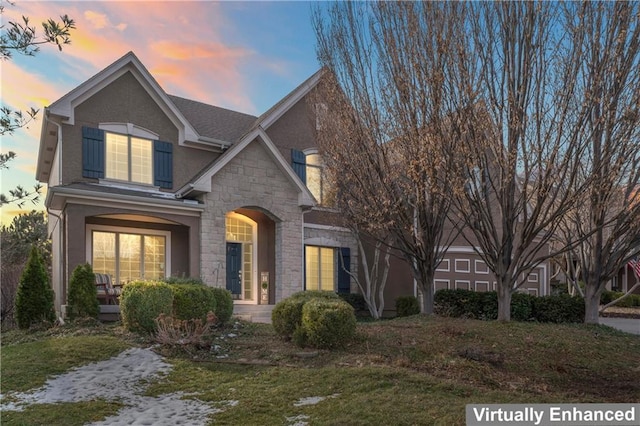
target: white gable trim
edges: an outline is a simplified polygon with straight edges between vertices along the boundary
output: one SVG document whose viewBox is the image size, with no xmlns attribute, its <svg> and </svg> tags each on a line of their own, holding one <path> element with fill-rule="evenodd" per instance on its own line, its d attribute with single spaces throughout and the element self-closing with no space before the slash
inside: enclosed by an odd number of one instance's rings
<svg viewBox="0 0 640 426">
<path fill-rule="evenodd" d="M 260 120 L 259 125 L 265 130 L 269 128 L 274 123 L 279 119 L 292 107 L 311 91 L 318 83 L 324 72 L 323 70 L 319 70 L 306 81 L 296 88 L 292 93 L 288 95 L 284 102 L 283 102 L 267 115 Z"/>
<path fill-rule="evenodd" d="M 50 113 L 64 118 L 65 122 L 71 125 L 75 124 L 75 108 L 82 103 L 127 73 L 130 72 L 177 128 L 179 132 L 179 143 L 182 144 L 186 141 L 198 141 L 201 137 L 168 97 L 161 87 L 132 51 L 128 53 L 53 103 L 48 109 Z"/>
<path fill-rule="evenodd" d="M 177 195 L 189 190 L 193 190 L 205 192 L 211 192 L 212 188 L 212 177 L 222 169 L 251 143 L 256 140 L 262 140 L 267 152 L 276 163 L 288 179 L 297 187 L 299 194 L 298 202 L 299 206 L 315 206 L 315 200 L 313 196 L 305 185 L 282 156 L 263 128 L 259 127 L 243 137 L 240 141 L 233 145 L 200 177 L 196 181 L 177 191 Z"/>
</svg>

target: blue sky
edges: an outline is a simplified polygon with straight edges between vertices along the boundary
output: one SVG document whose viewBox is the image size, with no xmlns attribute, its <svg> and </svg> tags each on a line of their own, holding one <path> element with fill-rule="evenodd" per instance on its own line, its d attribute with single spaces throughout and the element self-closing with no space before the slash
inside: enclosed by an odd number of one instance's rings
<svg viewBox="0 0 640 426">
<path fill-rule="evenodd" d="M 1 63 L 2 104 L 15 109 L 44 108 L 129 51 L 133 51 L 145 65 L 167 93 L 256 115 L 264 112 L 318 69 L 311 15 L 316 2 L 293 2 L 131 1 L 86 1 L 66 2 L 17 0 L 14 6 L 6 5 L 2 16 L 3 22 L 19 19 L 24 14 L 40 31 L 40 21 L 66 14 L 76 21 L 76 29 L 71 34 L 72 43 L 60 52 L 53 46 L 44 46 L 35 57 L 14 56 L 12 60 Z M 1 152 L 14 151 L 18 156 L 2 174 L 2 193 L 19 185 L 29 188 L 35 183 L 35 172 L 41 122 L 40 118 L 27 129 L 18 130 L 11 136 L 2 136 Z M 15 214 L 45 207 L 41 201 L 37 206 L 26 205 L 21 211 L 14 205 L 2 206 L 2 223 L 7 225 Z"/>
</svg>

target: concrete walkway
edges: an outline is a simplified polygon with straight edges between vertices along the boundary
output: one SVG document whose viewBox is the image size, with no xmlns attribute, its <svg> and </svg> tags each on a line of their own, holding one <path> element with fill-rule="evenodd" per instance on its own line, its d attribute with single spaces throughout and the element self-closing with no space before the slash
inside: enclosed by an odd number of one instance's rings
<svg viewBox="0 0 640 426">
<path fill-rule="evenodd" d="M 256 305 L 234 304 L 234 316 L 242 320 L 260 323 L 271 323 L 271 314 L 275 305 Z"/>
<path fill-rule="evenodd" d="M 600 317 L 600 324 L 606 325 L 628 333 L 640 335 L 640 319 L 623 318 L 607 317 Z"/>
</svg>

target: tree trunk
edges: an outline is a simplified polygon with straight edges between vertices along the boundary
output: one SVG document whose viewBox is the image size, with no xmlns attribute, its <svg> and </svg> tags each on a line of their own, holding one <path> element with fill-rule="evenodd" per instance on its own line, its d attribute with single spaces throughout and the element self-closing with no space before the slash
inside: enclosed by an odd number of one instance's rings
<svg viewBox="0 0 640 426">
<path fill-rule="evenodd" d="M 421 279 L 418 283 L 418 295 L 421 312 L 422 314 L 429 315 L 433 314 L 434 310 L 434 302 L 433 279 L 433 274 L 425 273 L 427 274 L 422 275 Z"/>
<path fill-rule="evenodd" d="M 498 321 L 506 322 L 510 322 L 510 311 L 511 299 L 512 293 L 510 289 L 510 283 L 504 282 L 499 282 L 498 285 Z"/>
<path fill-rule="evenodd" d="M 585 286 L 585 321 L 584 319 L 585 324 L 599 324 L 599 314 L 600 298 L 602 290 L 599 285 L 599 283 L 593 283 L 588 281 Z"/>
</svg>

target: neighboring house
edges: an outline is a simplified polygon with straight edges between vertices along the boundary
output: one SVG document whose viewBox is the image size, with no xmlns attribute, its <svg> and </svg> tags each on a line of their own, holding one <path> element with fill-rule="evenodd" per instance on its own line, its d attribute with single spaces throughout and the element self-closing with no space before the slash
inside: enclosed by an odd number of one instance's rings
<svg viewBox="0 0 640 426">
<path fill-rule="evenodd" d="M 137 57 L 130 52 L 46 108 L 44 112 L 36 177 L 49 186 L 46 199 L 53 250 L 53 284 L 58 312 L 64 312 L 69 278 L 75 266 L 89 261 L 95 272 L 111 275 L 113 282 L 123 284 L 138 279 L 154 279 L 171 276 L 199 277 L 210 286 L 229 288 L 237 304 L 273 304 L 302 289 L 322 289 L 349 292 L 352 286 L 348 275 L 337 266 L 355 264 L 355 243 L 347 230 L 336 225 L 339 214 L 323 206 L 323 176 L 315 142 L 317 125 L 307 98 L 323 75 L 319 71 L 260 117 L 245 114 L 166 94 Z M 261 290 L 266 281 L 268 290 Z"/>
<path fill-rule="evenodd" d="M 259 117 L 213 106 L 167 94 L 131 51 L 44 109 L 36 177 L 49 186 L 46 200 L 53 251 L 52 280 L 58 312 L 65 314 L 69 278 L 75 267 L 89 261 L 96 273 L 109 275 L 114 283 L 122 284 L 139 279 L 154 279 L 172 276 L 201 278 L 207 285 L 230 289 L 236 304 L 274 304 L 298 291 L 314 289 L 355 292 L 356 286 L 342 267 L 358 269 L 357 245 L 349 230 L 340 226 L 340 214 L 324 204 L 330 189 L 326 187 L 315 139 L 321 123 L 314 113 L 323 111 L 322 105 L 312 105 L 311 94 L 323 75 L 320 70 Z M 495 288 L 495 280 L 470 246 L 459 238 L 449 251 L 437 272 L 435 288 L 464 288 L 481 291 Z M 396 296 L 416 293 L 410 271 L 404 261 L 394 259 L 387 287 L 387 306 L 393 309 Z M 535 294 L 549 294 L 549 271 L 545 264 L 526 278 L 525 290 Z M 117 311 L 117 306 L 102 306 L 103 313 Z"/>
</svg>

